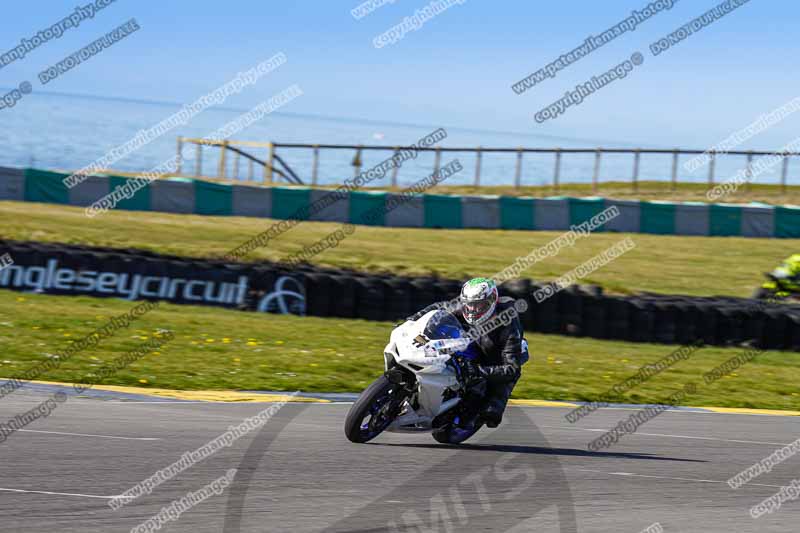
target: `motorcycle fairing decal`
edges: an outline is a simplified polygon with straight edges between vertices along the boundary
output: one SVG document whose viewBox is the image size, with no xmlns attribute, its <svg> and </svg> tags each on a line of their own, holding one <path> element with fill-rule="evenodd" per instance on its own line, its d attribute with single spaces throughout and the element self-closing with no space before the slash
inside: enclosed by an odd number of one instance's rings
<svg viewBox="0 0 800 533">
<path fill-rule="evenodd" d="M 413 343 L 415 347 L 420 348 L 422 347 L 430 341 L 424 334 L 419 334 L 413 339 L 412 343 Z"/>
</svg>

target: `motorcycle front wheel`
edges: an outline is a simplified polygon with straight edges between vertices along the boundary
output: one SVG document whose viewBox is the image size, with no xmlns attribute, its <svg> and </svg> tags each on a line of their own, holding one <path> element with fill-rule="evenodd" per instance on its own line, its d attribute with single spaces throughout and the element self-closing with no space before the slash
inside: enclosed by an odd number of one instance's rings
<svg viewBox="0 0 800 533">
<path fill-rule="evenodd" d="M 403 386 L 391 383 L 385 376 L 381 376 L 362 392 L 359 398 L 351 407 L 345 421 L 345 436 L 353 443 L 364 443 L 376 437 L 381 433 L 393 422 L 399 411 L 400 406 L 405 398 L 404 394 L 399 394 L 397 388 Z"/>
</svg>

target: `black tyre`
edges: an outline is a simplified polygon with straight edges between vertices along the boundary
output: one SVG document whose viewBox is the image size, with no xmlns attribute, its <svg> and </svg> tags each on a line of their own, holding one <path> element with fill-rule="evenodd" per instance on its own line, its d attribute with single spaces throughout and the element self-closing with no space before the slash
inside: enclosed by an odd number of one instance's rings
<svg viewBox="0 0 800 533">
<path fill-rule="evenodd" d="M 309 316 L 327 317 L 332 315 L 331 309 L 335 304 L 332 287 L 333 283 L 331 276 L 326 274 L 312 273 L 308 273 L 304 275 L 306 283 L 306 311 Z"/>
<path fill-rule="evenodd" d="M 451 423 L 449 423 L 441 427 L 434 429 L 432 433 L 434 439 L 438 442 L 444 444 L 461 444 L 474 435 L 483 426 L 482 421 L 476 425 L 474 429 L 466 430 Z"/>
<path fill-rule="evenodd" d="M 386 291 L 387 301 L 384 318 L 396 322 L 401 321 L 419 310 L 414 308 L 412 297 L 412 286 L 407 278 L 401 278 L 399 277 L 386 280 Z"/>
<path fill-rule="evenodd" d="M 387 305 L 385 292 L 386 286 L 385 282 L 379 278 L 375 277 L 361 277 L 355 279 L 356 311 L 357 318 L 378 321 L 385 319 L 386 309 Z"/>
<path fill-rule="evenodd" d="M 394 394 L 396 388 L 402 385 L 391 384 L 385 376 L 381 376 L 365 389 L 349 410 L 345 423 L 345 434 L 350 441 L 356 443 L 364 443 L 376 437 L 388 427 L 397 415 L 405 395 Z"/>
<path fill-rule="evenodd" d="M 411 281 L 411 292 L 413 307 L 415 309 L 421 309 L 437 301 L 436 298 L 436 289 L 433 281 L 429 278 L 416 278 Z"/>
<path fill-rule="evenodd" d="M 356 315 L 356 295 L 355 282 L 353 277 L 349 275 L 337 275 L 331 277 L 331 316 L 346 318 L 354 318 Z"/>
</svg>

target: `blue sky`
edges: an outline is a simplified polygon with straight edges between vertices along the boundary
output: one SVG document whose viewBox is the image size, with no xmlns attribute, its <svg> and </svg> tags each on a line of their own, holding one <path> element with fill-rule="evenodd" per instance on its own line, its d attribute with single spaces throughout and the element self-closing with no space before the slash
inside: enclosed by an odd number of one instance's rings
<svg viewBox="0 0 800 533">
<path fill-rule="evenodd" d="M 642 9 L 649 0 L 562 0 L 557 2 L 468 0 L 447 10 L 395 44 L 376 50 L 371 40 L 430 2 L 423 0 L 396 0 L 358 21 L 349 13 L 359 0 L 267 1 L 246 0 L 210 1 L 119 0 L 90 20 L 0 71 L 0 87 L 14 87 L 26 79 L 34 83 L 34 91 L 41 91 L 36 74 L 134 16 L 141 30 L 46 86 L 51 91 L 149 100 L 189 102 L 279 51 L 286 53 L 288 64 L 229 101 L 229 106 L 247 108 L 296 82 L 305 92 L 286 112 L 597 139 L 618 140 L 653 146 L 707 147 L 800 94 L 796 21 L 800 20 L 800 2 L 787 0 L 753 0 L 656 58 L 647 46 L 719 3 L 714 0 L 679 0 L 672 9 L 659 14 L 520 96 L 509 88 L 515 82 L 628 16 L 633 9 Z M 6 3 L 0 25 L 0 53 L 72 12 L 78 2 L 33 1 Z M 554 120 L 538 125 L 532 115 L 562 96 L 564 92 L 621 62 L 637 50 L 645 54 L 644 64 Z M 776 149 L 797 137 L 798 113 L 749 142 L 747 148 Z"/>
</svg>

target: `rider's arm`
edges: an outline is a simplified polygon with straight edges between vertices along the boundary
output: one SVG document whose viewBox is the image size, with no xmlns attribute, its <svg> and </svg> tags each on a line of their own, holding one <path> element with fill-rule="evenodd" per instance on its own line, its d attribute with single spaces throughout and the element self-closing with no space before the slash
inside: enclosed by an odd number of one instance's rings
<svg viewBox="0 0 800 533">
<path fill-rule="evenodd" d="M 522 329 L 519 319 L 515 318 L 504 330 L 501 334 L 500 340 L 502 345 L 501 356 L 502 363 L 498 365 L 485 365 L 482 367 L 485 375 L 490 382 L 509 382 L 517 380 L 520 376 L 521 372 L 521 367 L 520 363 L 522 352 L 522 340 L 523 336 Z"/>
</svg>

